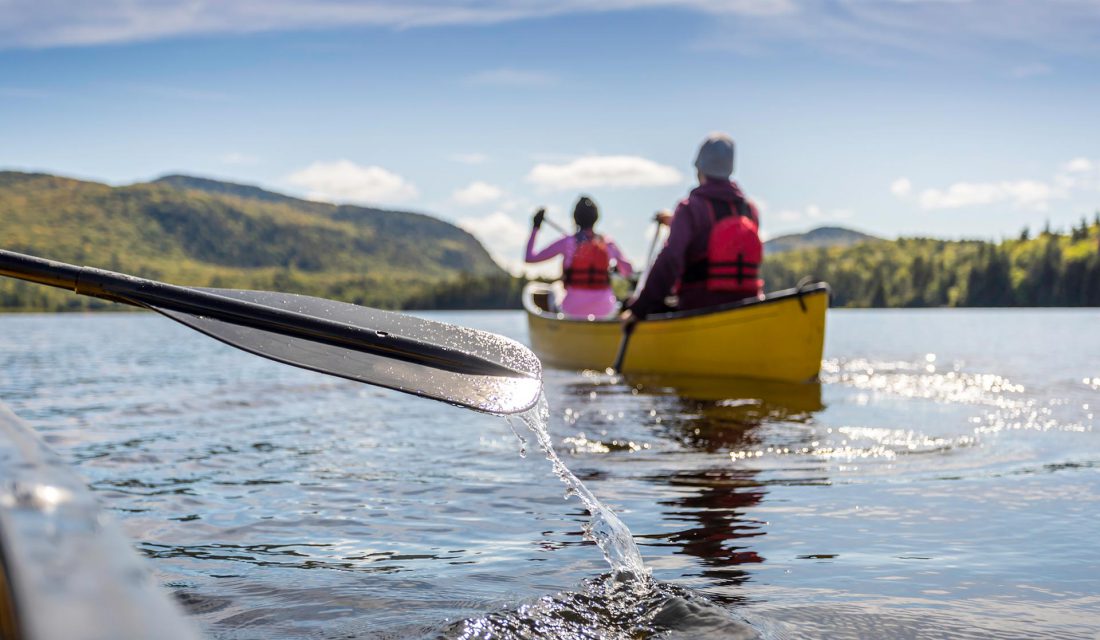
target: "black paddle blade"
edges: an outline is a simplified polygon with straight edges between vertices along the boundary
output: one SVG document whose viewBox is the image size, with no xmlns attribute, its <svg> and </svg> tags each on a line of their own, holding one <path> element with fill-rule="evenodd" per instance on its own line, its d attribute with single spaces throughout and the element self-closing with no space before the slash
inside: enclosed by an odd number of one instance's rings
<svg viewBox="0 0 1100 640">
<path fill-rule="evenodd" d="M 455 372 L 314 341 L 171 310 L 153 307 L 159 313 L 237 348 L 275 361 L 450 403 L 488 413 L 507 414 L 522 412 L 535 404 L 541 390 L 541 363 L 531 351 L 519 343 L 496 334 L 335 301 L 294 294 L 226 289 L 198 289 L 210 293 L 363 327 L 384 335 L 403 337 L 469 354 L 469 358 L 497 363 L 521 375 L 481 375 Z"/>
</svg>

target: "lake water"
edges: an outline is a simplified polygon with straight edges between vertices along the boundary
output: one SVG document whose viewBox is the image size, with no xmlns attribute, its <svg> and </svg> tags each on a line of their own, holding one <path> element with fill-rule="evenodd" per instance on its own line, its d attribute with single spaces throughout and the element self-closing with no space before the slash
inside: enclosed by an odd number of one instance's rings
<svg viewBox="0 0 1100 640">
<path fill-rule="evenodd" d="M 570 498 L 528 433 L 527 456 L 506 420 L 272 363 L 240 352 L 152 314 L 0 316 L 0 399 L 31 424 L 83 474 L 144 555 L 160 581 L 214 638 L 497 637 L 728 637 L 745 632 L 769 638 L 1096 638 L 1100 632 L 1100 311 L 1084 310 L 830 311 L 822 385 L 705 385 L 617 379 L 601 374 L 547 371 L 552 443 L 573 472 L 630 527 L 653 580 L 643 585 L 613 577 L 601 552 L 582 534 L 589 515 L 578 498 Z M 429 316 L 526 340 L 525 319 L 517 312 L 434 314 Z"/>
</svg>

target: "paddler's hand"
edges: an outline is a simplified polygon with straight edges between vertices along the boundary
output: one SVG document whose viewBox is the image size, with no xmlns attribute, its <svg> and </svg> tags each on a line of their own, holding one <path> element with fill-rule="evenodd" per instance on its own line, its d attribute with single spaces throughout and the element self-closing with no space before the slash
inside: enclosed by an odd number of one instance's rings
<svg viewBox="0 0 1100 640">
<path fill-rule="evenodd" d="M 621 323 L 624 330 L 630 330 L 638 322 L 638 318 L 631 310 L 627 309 L 622 312 L 619 317 Z"/>
<path fill-rule="evenodd" d="M 545 208 L 539 208 L 535 214 L 532 221 L 533 227 L 536 230 L 540 228 L 544 220 L 546 213 Z"/>
<path fill-rule="evenodd" d="M 669 226 L 673 217 L 673 213 L 667 209 L 664 209 L 659 211 L 655 214 L 654 219 L 659 225 Z"/>
</svg>

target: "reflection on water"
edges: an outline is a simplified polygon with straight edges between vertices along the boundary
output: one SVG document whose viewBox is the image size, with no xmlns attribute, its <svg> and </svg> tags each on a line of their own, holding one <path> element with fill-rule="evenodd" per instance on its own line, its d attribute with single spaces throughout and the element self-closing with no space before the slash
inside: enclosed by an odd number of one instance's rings
<svg viewBox="0 0 1100 640">
<path fill-rule="evenodd" d="M 720 380 L 666 379 L 650 377 L 631 380 L 641 391 L 655 395 L 662 394 L 674 399 L 675 410 L 662 421 L 664 435 L 693 448 L 708 452 L 726 451 L 739 455 L 769 447 L 769 435 L 755 432 L 755 428 L 765 423 L 792 425 L 808 423 L 814 413 L 823 409 L 820 383 L 793 384 L 778 382 L 741 380 Z"/>
<path fill-rule="evenodd" d="M 600 373 L 547 371 L 548 437 L 565 464 L 630 527 L 651 578 L 615 577 L 586 531 L 590 511 L 577 499 L 564 499 L 561 485 L 541 456 L 519 456 L 515 436 L 503 420 L 282 366 L 242 354 L 152 316 L 0 316 L 0 396 L 76 465 L 151 562 L 157 577 L 215 638 L 495 637 L 728 637 L 757 633 L 767 638 L 964 637 L 1093 638 L 1100 632 L 1100 551 L 1085 542 L 1100 537 L 1100 450 L 1096 428 L 1100 342 L 1096 312 L 859 312 L 833 312 L 821 385 L 793 385 L 613 377 Z M 521 314 L 448 314 L 444 319 L 524 339 Z"/>
<path fill-rule="evenodd" d="M 671 477 L 650 479 L 656 483 L 666 483 L 674 489 L 685 489 L 688 493 L 681 498 L 659 501 L 665 522 L 679 523 L 683 528 L 665 534 L 655 546 L 668 546 L 673 553 L 686 554 L 697 557 L 705 569 L 699 573 L 721 587 L 736 587 L 750 578 L 740 565 L 765 562 L 763 558 L 752 548 L 751 539 L 765 534 L 765 523 L 749 515 L 750 508 L 758 504 L 765 498 L 766 490 L 757 479 L 758 471 L 734 471 L 721 468 L 714 469 L 678 473 Z M 721 598 L 730 603 L 730 598 Z"/>
<path fill-rule="evenodd" d="M 709 401 L 720 407 L 739 406 L 756 406 L 766 411 L 775 411 L 764 415 L 783 420 L 786 416 L 812 413 L 823 409 L 821 384 L 817 382 L 800 383 L 732 378 L 701 378 L 682 376 L 627 375 L 625 381 L 640 391 L 650 394 L 666 394 L 685 400 Z"/>
<path fill-rule="evenodd" d="M 727 453 L 735 460 L 747 451 L 774 450 L 777 445 L 768 445 L 772 436 L 757 429 L 766 422 L 805 426 L 816 412 L 824 409 L 819 383 L 796 384 L 753 380 L 650 376 L 632 376 L 620 382 L 630 388 L 630 393 L 663 398 L 668 402 L 654 432 L 666 440 L 694 450 L 709 453 Z M 751 539 L 764 534 L 764 523 L 748 515 L 748 510 L 762 501 L 767 493 L 758 470 L 733 468 L 727 465 L 655 474 L 645 480 L 671 489 L 660 493 L 677 497 L 657 501 L 663 520 L 677 528 L 664 534 L 649 536 L 649 546 L 697 557 L 704 568 L 698 574 L 722 587 L 736 587 L 750 578 L 740 565 L 765 562 L 751 546 Z M 580 397 L 591 393 L 592 384 L 576 383 L 566 386 L 566 393 Z M 730 605 L 740 599 L 720 596 L 719 600 Z M 597 451 L 586 438 L 587 451 Z"/>
</svg>

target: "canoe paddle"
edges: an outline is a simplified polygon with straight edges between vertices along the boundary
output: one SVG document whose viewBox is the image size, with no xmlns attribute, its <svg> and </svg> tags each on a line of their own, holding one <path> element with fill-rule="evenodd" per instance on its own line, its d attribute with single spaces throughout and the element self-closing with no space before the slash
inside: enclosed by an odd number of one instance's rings
<svg viewBox="0 0 1100 640">
<path fill-rule="evenodd" d="M 300 295 L 261 291 L 183 287 L 90 267 L 81 267 L 0 249 L 0 275 L 70 290 L 76 293 L 150 309 L 234 347 L 276 361 L 497 415 L 517 413 L 533 407 L 541 390 L 541 362 L 522 344 L 495 334 L 341 302 Z"/>
<path fill-rule="evenodd" d="M 613 373 L 618 374 L 622 373 L 622 367 L 625 357 L 630 339 L 636 326 L 637 321 L 623 327 L 623 332 L 612 368 Z M 654 257 L 654 252 L 661 234 L 661 223 L 655 216 L 656 227 L 653 238 L 647 253 L 646 262 L 646 267 L 641 276 L 635 289 L 638 290 L 644 288 L 645 283 L 652 268 Z"/>
<path fill-rule="evenodd" d="M 544 216 L 543 222 L 547 224 L 560 233 L 564 236 L 571 236 L 576 235 L 568 231 L 560 225 L 553 220 L 549 218 Z"/>
</svg>

